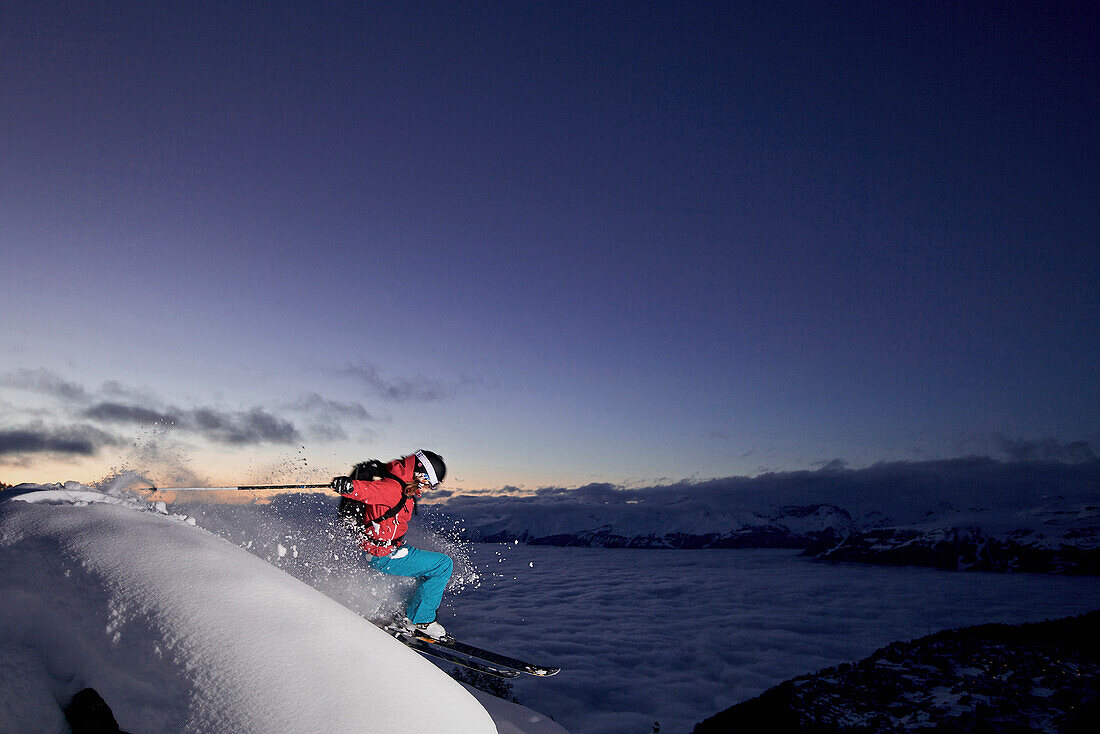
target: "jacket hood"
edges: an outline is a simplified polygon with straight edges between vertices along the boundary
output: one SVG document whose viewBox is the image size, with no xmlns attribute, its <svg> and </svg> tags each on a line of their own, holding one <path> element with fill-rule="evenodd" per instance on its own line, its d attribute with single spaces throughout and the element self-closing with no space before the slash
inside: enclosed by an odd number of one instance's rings
<svg viewBox="0 0 1100 734">
<path fill-rule="evenodd" d="M 416 459 L 415 455 L 409 455 L 393 461 L 388 465 L 392 473 L 406 483 L 412 481 L 416 464 Z"/>
</svg>

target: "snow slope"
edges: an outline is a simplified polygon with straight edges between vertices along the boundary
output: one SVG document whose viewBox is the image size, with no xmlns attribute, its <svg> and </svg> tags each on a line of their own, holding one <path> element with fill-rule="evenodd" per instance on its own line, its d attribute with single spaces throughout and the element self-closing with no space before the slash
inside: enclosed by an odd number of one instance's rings
<svg viewBox="0 0 1100 734">
<path fill-rule="evenodd" d="M 29 491 L 0 504 L 0 732 L 68 732 L 61 709 L 82 687 L 94 687 L 110 705 L 123 731 L 376 732 L 410 731 L 493 734 L 498 727 L 474 695 L 437 668 L 343 606 L 260 559 L 193 524 L 193 519 L 149 511 L 145 506 L 73 484 Z M 511 734 L 564 731 L 528 709 L 493 705 L 502 715 L 501 731 Z"/>
</svg>

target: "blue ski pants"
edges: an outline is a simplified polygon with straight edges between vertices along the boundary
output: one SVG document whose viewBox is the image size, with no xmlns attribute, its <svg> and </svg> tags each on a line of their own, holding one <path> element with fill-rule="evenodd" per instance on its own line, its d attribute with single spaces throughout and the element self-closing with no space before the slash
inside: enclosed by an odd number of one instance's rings
<svg viewBox="0 0 1100 734">
<path fill-rule="evenodd" d="M 442 553 L 427 551 L 406 545 L 388 556 L 372 556 L 367 554 L 372 568 L 388 575 L 416 578 L 420 582 L 413 594 L 407 606 L 406 616 L 414 623 L 429 623 L 436 620 L 436 612 L 441 602 L 444 590 L 452 574 L 453 563 L 450 557 Z M 408 554 L 400 553 L 407 548 Z M 404 557 L 394 558 L 400 554 Z"/>
</svg>

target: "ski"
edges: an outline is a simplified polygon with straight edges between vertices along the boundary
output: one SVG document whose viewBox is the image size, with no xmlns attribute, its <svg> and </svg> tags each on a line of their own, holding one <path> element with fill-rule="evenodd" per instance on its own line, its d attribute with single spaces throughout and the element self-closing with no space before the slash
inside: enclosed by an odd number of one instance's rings
<svg viewBox="0 0 1100 734">
<path fill-rule="evenodd" d="M 490 667 L 489 674 L 512 678 L 522 674 L 545 677 L 557 674 L 561 669 L 557 667 L 538 666 L 525 661 L 461 642 L 449 635 L 442 639 L 432 638 L 388 621 L 376 620 L 374 624 L 411 648 L 475 669 L 481 669 L 468 664 L 473 663 Z"/>
<path fill-rule="evenodd" d="M 440 639 L 431 638 L 420 634 L 414 634 L 412 638 L 430 646 L 434 649 L 442 649 L 462 654 L 493 665 L 521 672 L 532 676 L 547 677 L 557 674 L 561 669 L 557 667 L 540 666 L 518 659 L 458 641 L 450 636 Z"/>
<path fill-rule="evenodd" d="M 400 634 L 392 634 L 395 638 L 410 648 L 427 655 L 479 672 L 497 677 L 512 679 L 517 678 L 521 675 L 520 671 L 508 668 L 502 668 L 441 648 L 430 645 L 421 638 Z"/>
</svg>

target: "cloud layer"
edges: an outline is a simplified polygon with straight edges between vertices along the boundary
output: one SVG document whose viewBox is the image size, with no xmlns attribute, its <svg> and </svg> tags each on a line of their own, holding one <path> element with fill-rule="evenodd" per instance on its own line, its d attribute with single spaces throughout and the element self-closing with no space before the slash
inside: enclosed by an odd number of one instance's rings
<svg viewBox="0 0 1100 734">
<path fill-rule="evenodd" d="M 301 435 L 292 423 L 265 410 L 257 407 L 244 411 L 229 411 L 206 407 L 190 410 L 184 410 L 173 406 L 163 412 L 145 407 L 111 402 L 99 402 L 82 411 L 82 415 L 87 418 L 107 423 L 144 425 L 157 424 L 176 427 L 182 430 L 196 433 L 213 442 L 234 445 L 265 443 L 290 444 L 301 441 Z"/>
<path fill-rule="evenodd" d="M 49 428 L 42 425 L 33 425 L 16 429 L 0 429 L 0 460 L 10 456 L 21 456 L 29 454 L 50 454 L 84 456 L 94 455 L 102 446 L 117 445 L 122 441 L 115 436 L 89 425 L 80 425 L 61 428 Z"/>
<path fill-rule="evenodd" d="M 1075 463 L 1094 462 L 1099 459 L 1087 441 L 1076 441 L 1065 443 L 1054 439 L 1036 440 L 1029 440 L 1006 438 L 1000 438 L 1000 449 L 1014 461 L 1049 461 Z"/>
<path fill-rule="evenodd" d="M 653 518 L 686 518 L 700 528 L 715 517 L 786 506 L 833 504 L 858 517 L 885 511 L 897 522 L 917 522 L 944 504 L 959 508 L 1031 508 L 1058 497 L 1088 501 L 1096 498 L 1096 487 L 1100 485 L 1100 460 L 1073 463 L 1052 461 L 1003 461 L 983 456 L 938 461 L 881 463 L 861 469 L 847 469 L 832 461 L 819 470 L 768 473 L 755 477 L 737 476 L 640 488 L 623 488 L 608 484 L 592 484 L 577 488 L 547 487 L 528 493 L 454 495 L 446 498 L 447 511 L 476 524 L 488 518 L 517 527 L 561 526 L 563 532 L 610 523 L 668 530 L 668 522 L 653 522 Z M 1079 455 L 1093 455 L 1087 443 Z"/>
<path fill-rule="evenodd" d="M 463 377 L 453 382 L 443 382 L 422 376 L 410 378 L 384 378 L 377 367 L 369 364 L 347 365 L 339 373 L 352 378 L 364 385 L 375 395 L 386 400 L 399 403 L 416 402 L 437 402 L 451 399 L 477 386 L 480 382 L 472 378 Z"/>
<path fill-rule="evenodd" d="M 34 369 L 22 368 L 0 375 L 0 386 L 9 387 L 57 397 L 67 401 L 81 402 L 88 399 L 88 394 L 83 386 L 66 380 L 50 370 L 43 368 Z"/>
<path fill-rule="evenodd" d="M 346 426 L 359 426 L 376 420 L 361 403 L 327 399 L 316 393 L 309 393 L 296 400 L 276 406 L 248 406 L 237 408 L 203 404 L 184 406 L 168 403 L 149 391 L 140 390 L 113 380 L 106 382 L 98 389 L 90 389 L 45 368 L 14 370 L 0 375 L 0 388 L 28 392 L 42 397 L 50 407 L 15 408 L 5 413 L 6 425 L 0 425 L 0 461 L 10 464 L 25 463 L 37 455 L 78 458 L 96 455 L 100 448 L 126 443 L 119 435 L 140 427 L 164 429 L 204 440 L 212 444 L 234 447 L 263 444 L 291 445 L 303 442 L 303 434 L 329 440 L 347 438 Z"/>
</svg>

